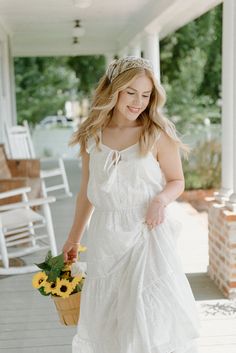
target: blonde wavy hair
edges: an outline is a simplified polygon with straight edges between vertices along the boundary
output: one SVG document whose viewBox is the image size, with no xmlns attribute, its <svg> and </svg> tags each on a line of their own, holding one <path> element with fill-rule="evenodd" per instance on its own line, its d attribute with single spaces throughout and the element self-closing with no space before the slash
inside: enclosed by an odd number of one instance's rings
<svg viewBox="0 0 236 353">
<path fill-rule="evenodd" d="M 77 131 L 72 136 L 69 145 L 72 146 L 76 144 L 80 144 L 80 149 L 79 156 L 81 156 L 86 150 L 88 138 L 93 136 L 96 142 L 96 146 L 100 151 L 101 149 L 99 145 L 100 141 L 100 137 L 98 131 L 105 128 L 109 123 L 111 118 L 119 96 L 119 92 L 125 89 L 139 76 L 144 74 L 151 79 L 153 86 L 148 106 L 137 118 L 137 122 L 143 126 L 139 141 L 140 153 L 141 156 L 146 155 L 153 145 L 156 140 L 161 130 L 184 152 L 185 157 L 187 157 L 189 150 L 188 145 L 184 144 L 178 136 L 174 123 L 164 116 L 161 110 L 166 101 L 166 95 L 163 87 L 159 84 L 150 70 L 138 67 L 139 68 L 133 68 L 119 74 L 111 83 L 106 75 L 101 78 L 95 92 L 88 117 L 79 127 Z"/>
</svg>

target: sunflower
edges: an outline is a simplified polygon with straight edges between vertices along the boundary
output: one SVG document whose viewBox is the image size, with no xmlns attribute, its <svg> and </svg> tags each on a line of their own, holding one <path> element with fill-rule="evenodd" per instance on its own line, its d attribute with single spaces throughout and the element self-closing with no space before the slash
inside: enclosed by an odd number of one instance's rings
<svg viewBox="0 0 236 353">
<path fill-rule="evenodd" d="M 69 296 L 73 291 L 74 287 L 71 282 L 70 282 L 66 279 L 57 279 L 56 286 L 54 293 L 61 297 L 65 298 L 69 297 Z"/>
<path fill-rule="evenodd" d="M 67 263 L 66 263 L 62 269 L 61 271 L 64 272 L 70 271 L 71 269 L 71 264 Z"/>
<path fill-rule="evenodd" d="M 64 272 L 60 277 L 62 279 L 68 279 L 72 276 L 71 275 L 70 271 L 66 271 L 68 272 Z"/>
<path fill-rule="evenodd" d="M 87 247 L 85 246 L 79 245 L 78 251 L 81 252 L 85 252 L 87 249 Z"/>
<path fill-rule="evenodd" d="M 45 283 L 48 277 L 44 272 L 39 272 L 35 274 L 32 279 L 32 283 L 33 287 L 38 289 L 39 288 L 40 288 L 45 285 Z"/>
<path fill-rule="evenodd" d="M 56 283 L 54 282 L 50 282 L 46 281 L 44 284 L 44 290 L 46 294 L 53 293 L 51 294 L 55 294 L 56 288 Z"/>
<path fill-rule="evenodd" d="M 78 276 L 74 277 L 71 283 L 73 286 L 73 290 L 75 288 L 77 284 L 81 282 L 82 278 L 82 274 L 81 276 Z"/>
</svg>

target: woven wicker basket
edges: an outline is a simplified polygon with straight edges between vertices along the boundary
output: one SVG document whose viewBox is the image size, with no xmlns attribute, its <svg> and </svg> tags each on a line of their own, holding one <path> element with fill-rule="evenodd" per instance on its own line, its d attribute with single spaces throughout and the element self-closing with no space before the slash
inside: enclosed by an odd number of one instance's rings
<svg viewBox="0 0 236 353">
<path fill-rule="evenodd" d="M 60 318 L 60 322 L 64 325 L 70 326 L 71 325 L 77 325 L 79 319 L 80 307 L 80 298 L 81 292 L 78 292 L 71 295 L 67 298 L 55 297 L 52 296 L 53 299 L 58 312 L 59 318 Z"/>
</svg>

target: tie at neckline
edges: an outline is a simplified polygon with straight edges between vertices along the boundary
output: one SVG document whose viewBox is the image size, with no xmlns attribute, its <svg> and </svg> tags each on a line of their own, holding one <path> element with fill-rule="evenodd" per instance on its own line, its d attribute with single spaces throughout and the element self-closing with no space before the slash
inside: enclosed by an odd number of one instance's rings
<svg viewBox="0 0 236 353">
<path fill-rule="evenodd" d="M 117 176 L 117 166 L 119 162 L 121 159 L 121 154 L 119 151 L 115 150 L 111 150 L 108 154 L 105 161 L 104 166 L 104 170 L 107 175 L 106 180 L 102 183 L 101 188 L 104 191 L 108 193 L 112 190 L 112 187 L 114 183 Z M 113 160 L 113 156 L 115 157 Z"/>
<path fill-rule="evenodd" d="M 108 154 L 106 159 L 105 161 L 104 168 L 104 172 L 105 170 L 108 174 L 113 165 L 115 168 L 121 159 L 121 153 L 117 150 L 111 150 Z M 113 158 L 114 157 L 116 158 Z"/>
</svg>

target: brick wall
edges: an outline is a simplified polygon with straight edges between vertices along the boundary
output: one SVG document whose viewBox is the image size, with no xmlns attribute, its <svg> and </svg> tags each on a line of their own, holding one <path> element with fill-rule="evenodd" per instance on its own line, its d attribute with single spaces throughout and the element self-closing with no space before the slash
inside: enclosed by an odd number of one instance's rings
<svg viewBox="0 0 236 353">
<path fill-rule="evenodd" d="M 211 278 L 216 284 L 225 296 L 231 299 L 236 299 L 236 214 L 230 211 L 222 204 L 221 204 L 214 201 L 209 203 L 209 218 L 208 222 L 209 232 L 209 259 L 208 272 Z"/>
</svg>

